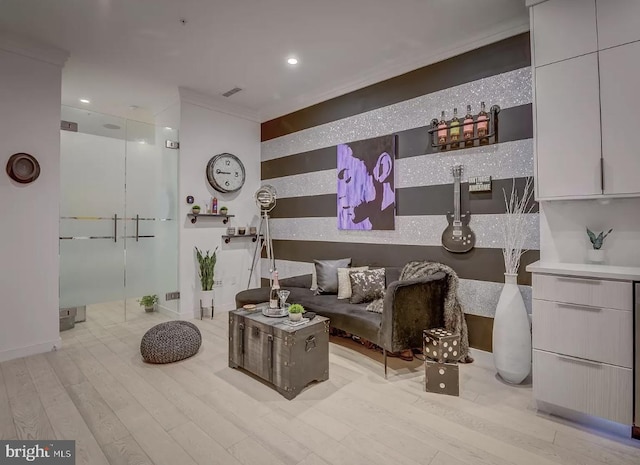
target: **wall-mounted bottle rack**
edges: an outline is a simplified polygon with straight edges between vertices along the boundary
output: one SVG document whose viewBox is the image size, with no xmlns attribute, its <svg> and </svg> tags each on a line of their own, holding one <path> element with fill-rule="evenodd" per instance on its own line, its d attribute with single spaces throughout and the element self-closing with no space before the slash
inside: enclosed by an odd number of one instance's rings
<svg viewBox="0 0 640 465">
<path fill-rule="evenodd" d="M 486 115 L 486 121 L 487 125 L 486 132 L 478 130 L 479 126 L 485 121 L 478 121 L 479 115 L 474 115 L 472 123 L 468 122 L 465 124 L 465 119 L 459 119 L 456 125 L 452 125 L 452 120 L 445 121 L 446 125 L 442 124 L 442 120 L 434 118 L 431 123 L 431 129 L 428 130 L 431 141 L 431 146 L 442 151 L 456 150 L 494 144 L 498 142 L 498 114 L 501 108 L 497 105 L 493 105 Z M 451 133 L 452 128 L 457 131 L 458 140 L 452 140 Z M 473 130 L 468 132 L 468 126 L 472 126 Z M 473 137 L 465 137 L 465 133 L 469 134 Z"/>
<path fill-rule="evenodd" d="M 227 224 L 229 220 L 229 218 L 233 217 L 236 215 L 216 214 L 200 213 L 196 214 L 192 213 L 188 213 L 187 216 L 191 218 L 191 223 L 194 224 L 196 223 L 198 218 L 201 217 L 214 217 L 223 218 L 223 224 Z"/>
</svg>

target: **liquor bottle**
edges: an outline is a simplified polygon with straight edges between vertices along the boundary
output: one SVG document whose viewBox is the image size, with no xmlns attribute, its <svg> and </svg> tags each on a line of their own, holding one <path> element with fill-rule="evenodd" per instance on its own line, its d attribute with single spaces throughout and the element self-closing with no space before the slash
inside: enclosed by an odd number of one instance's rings
<svg viewBox="0 0 640 465">
<path fill-rule="evenodd" d="M 488 131 L 488 116 L 485 110 L 485 103 L 481 101 L 481 110 L 478 116 L 477 121 L 477 129 L 478 137 L 480 137 L 480 144 L 485 145 L 483 144 L 488 144 L 489 141 L 487 137 Z"/>
<path fill-rule="evenodd" d="M 438 137 L 438 144 L 442 146 L 446 145 L 447 139 L 447 123 L 445 119 L 445 111 L 442 111 L 441 115 L 441 119 L 438 125 L 438 129 L 437 133 Z"/>
<path fill-rule="evenodd" d="M 467 113 L 464 119 L 463 124 L 463 136 L 466 142 L 464 143 L 468 147 L 473 146 L 473 141 L 471 140 L 474 136 L 474 122 L 473 117 L 471 113 L 471 106 L 467 104 Z"/>
<path fill-rule="evenodd" d="M 277 270 L 274 269 L 272 279 L 273 277 L 272 286 L 270 291 L 269 304 L 269 309 L 275 309 L 279 308 L 279 299 L 278 292 L 280 289 Z"/>
<path fill-rule="evenodd" d="M 217 214 L 218 212 L 218 205 L 217 207 L 218 202 L 216 197 L 214 197 L 213 196 L 211 204 L 212 203 L 211 211 L 213 214 Z"/>
<path fill-rule="evenodd" d="M 452 120 L 450 124 L 450 138 L 452 143 L 458 142 L 460 138 L 460 124 L 459 120 L 457 116 L 457 108 L 454 108 L 454 115 Z"/>
</svg>

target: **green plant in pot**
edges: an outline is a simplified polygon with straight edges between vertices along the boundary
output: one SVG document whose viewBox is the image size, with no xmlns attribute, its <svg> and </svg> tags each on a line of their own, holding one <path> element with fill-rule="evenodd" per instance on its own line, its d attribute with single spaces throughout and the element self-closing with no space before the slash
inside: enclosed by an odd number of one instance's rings
<svg viewBox="0 0 640 465">
<path fill-rule="evenodd" d="M 143 296 L 140 300 L 138 300 L 139 304 L 144 307 L 146 312 L 153 312 L 155 308 L 155 306 L 158 302 L 158 296 L 154 294 L 155 295 L 147 295 Z"/>
<path fill-rule="evenodd" d="M 300 321 L 305 310 L 303 306 L 300 304 L 295 303 L 289 306 L 288 310 L 289 314 L 289 319 L 292 321 Z"/>
<path fill-rule="evenodd" d="M 201 210 L 200 206 L 198 205 L 193 205 L 192 208 L 192 213 L 195 214 L 199 214 Z"/>
<path fill-rule="evenodd" d="M 612 231 L 612 229 L 605 233 L 604 230 L 597 235 L 588 228 L 586 228 L 587 234 L 589 238 L 593 248 L 587 251 L 587 258 L 589 263 L 599 264 L 604 263 L 605 259 L 604 252 L 605 251 L 601 250 L 604 240 Z"/>
<path fill-rule="evenodd" d="M 227 215 L 228 213 L 228 208 L 225 206 L 224 206 L 220 208 L 219 213 L 222 215 Z"/>
<path fill-rule="evenodd" d="M 201 285 L 200 304 L 203 308 L 209 308 L 213 309 L 213 295 L 214 275 L 217 258 L 216 254 L 218 247 L 211 254 L 208 249 L 205 253 L 196 247 L 195 248 L 199 269 L 198 273 Z"/>
</svg>

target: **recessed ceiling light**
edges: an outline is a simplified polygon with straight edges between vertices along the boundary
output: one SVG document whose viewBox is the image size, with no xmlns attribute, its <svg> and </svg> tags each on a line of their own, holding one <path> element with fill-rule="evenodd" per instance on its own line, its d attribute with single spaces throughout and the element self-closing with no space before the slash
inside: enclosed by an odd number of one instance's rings
<svg viewBox="0 0 640 465">
<path fill-rule="evenodd" d="M 83 98 L 79 99 L 80 102 L 84 104 L 89 104 L 90 102 L 90 100 L 85 98 Z"/>
<path fill-rule="evenodd" d="M 287 63 L 291 65 L 295 65 L 298 64 L 298 59 L 294 57 L 291 57 L 287 59 Z"/>
</svg>

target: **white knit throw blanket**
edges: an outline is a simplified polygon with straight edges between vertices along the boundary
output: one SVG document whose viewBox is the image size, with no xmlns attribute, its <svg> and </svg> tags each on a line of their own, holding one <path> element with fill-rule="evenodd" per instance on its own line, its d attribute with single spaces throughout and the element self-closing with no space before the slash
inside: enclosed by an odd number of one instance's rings
<svg viewBox="0 0 640 465">
<path fill-rule="evenodd" d="M 463 309 L 457 295 L 459 280 L 456 272 L 450 267 L 440 263 L 424 261 L 414 261 L 406 264 L 403 269 L 400 276 L 399 280 L 407 280 L 419 278 L 431 275 L 438 272 L 446 273 L 448 286 L 444 304 L 444 323 L 447 330 L 460 335 L 460 357 L 459 361 L 462 363 L 469 363 L 473 362 L 473 358 L 469 354 L 468 331 Z M 383 299 L 379 299 L 368 306 L 369 311 L 376 311 L 379 306 L 381 313 L 382 307 Z"/>
</svg>

